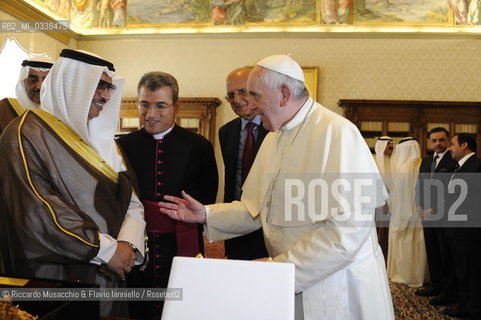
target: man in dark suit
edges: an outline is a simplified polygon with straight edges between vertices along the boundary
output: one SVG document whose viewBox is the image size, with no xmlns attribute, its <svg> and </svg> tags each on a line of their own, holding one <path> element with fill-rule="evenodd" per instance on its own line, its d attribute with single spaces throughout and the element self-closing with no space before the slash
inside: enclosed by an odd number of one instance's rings
<svg viewBox="0 0 481 320">
<path fill-rule="evenodd" d="M 425 296 L 437 296 L 429 301 L 431 305 L 447 305 L 456 302 L 457 294 L 454 266 L 447 241 L 441 228 L 433 223 L 429 220 L 429 216 L 442 214 L 442 212 L 438 212 L 438 201 L 444 201 L 438 198 L 438 192 L 444 193 L 444 184 L 447 176 L 450 177 L 448 173 L 453 171 L 456 163 L 448 149 L 449 137 L 449 132 L 444 128 L 438 127 L 432 129 L 429 133 L 429 139 L 432 145 L 433 154 L 424 158 L 421 164 L 417 188 L 417 200 L 418 210 L 421 216 L 426 218 L 423 222 L 423 228 L 431 283 L 430 284 L 416 291 L 416 295 Z"/>
<path fill-rule="evenodd" d="M 139 197 L 144 205 L 146 225 L 148 235 L 149 255 L 150 262 L 145 271 L 133 270 L 128 279 L 130 287 L 167 287 L 173 256 L 194 256 L 203 251 L 202 226 L 180 222 L 158 213 L 157 201 L 163 201 L 163 196 L 173 194 L 180 196 L 182 191 L 196 195 L 203 204 L 215 203 L 218 185 L 218 173 L 212 145 L 207 139 L 175 124 L 175 117 L 179 110 L 178 94 L 179 90 L 176 79 L 169 74 L 161 72 L 150 72 L 143 76 L 138 85 L 139 101 L 138 105 L 140 118 L 143 128 L 119 138 L 118 141 L 137 177 L 140 192 Z M 143 319 L 159 319 L 162 307 L 160 303 L 149 304 L 133 303 L 131 307 L 132 317 Z"/>
<path fill-rule="evenodd" d="M 448 184 L 446 195 L 445 215 L 446 226 L 443 231 L 448 239 L 454 262 L 458 281 L 459 295 L 458 306 L 454 309 L 447 309 L 442 312 L 452 317 L 460 317 L 481 320 L 481 256 L 479 247 L 481 242 L 480 212 L 481 204 L 481 160 L 475 154 L 477 147 L 476 139 L 469 134 L 461 133 L 454 136 L 451 140 L 450 150 L 457 164 Z M 467 218 L 463 222 L 463 216 Z"/>
<path fill-rule="evenodd" d="M 225 169 L 225 177 L 224 202 L 231 202 L 235 200 L 239 200 L 241 195 L 241 188 L 250 168 L 257 152 L 264 138 L 268 132 L 262 125 L 260 121 L 260 117 L 250 110 L 247 95 L 247 79 L 250 72 L 250 68 L 238 68 L 230 73 L 227 78 L 226 83 L 227 94 L 226 99 L 230 104 L 233 110 L 239 117 L 227 123 L 219 129 L 219 138 Z M 230 259 L 234 259 L 251 260 L 268 256 L 267 251 L 265 247 L 262 229 L 256 231 L 236 238 L 230 239 L 225 241 L 225 246 L 226 256 Z"/>
</svg>

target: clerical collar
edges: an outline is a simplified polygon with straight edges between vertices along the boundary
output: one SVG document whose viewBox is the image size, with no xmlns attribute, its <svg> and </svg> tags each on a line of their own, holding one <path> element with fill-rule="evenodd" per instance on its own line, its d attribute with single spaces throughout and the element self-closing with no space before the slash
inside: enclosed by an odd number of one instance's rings
<svg viewBox="0 0 481 320">
<path fill-rule="evenodd" d="M 260 115 L 256 115 L 252 120 L 247 120 L 243 118 L 241 118 L 241 126 L 242 130 L 244 130 L 247 123 L 252 122 L 256 124 L 257 126 L 261 125 L 261 117 Z"/>
<path fill-rule="evenodd" d="M 172 131 L 175 125 L 174 123 L 170 128 L 165 131 L 161 133 L 155 134 L 153 136 L 155 140 L 159 140 L 164 139 L 164 137 Z"/>
<path fill-rule="evenodd" d="M 313 99 L 310 96 L 305 103 L 292 119 L 280 129 L 283 131 L 286 131 L 291 130 L 304 121 L 308 114 L 311 109 L 311 108 L 314 103 Z"/>
<path fill-rule="evenodd" d="M 472 152 L 466 155 L 458 161 L 459 168 L 460 167 L 462 167 L 465 162 L 472 156 L 476 153 Z"/>
</svg>

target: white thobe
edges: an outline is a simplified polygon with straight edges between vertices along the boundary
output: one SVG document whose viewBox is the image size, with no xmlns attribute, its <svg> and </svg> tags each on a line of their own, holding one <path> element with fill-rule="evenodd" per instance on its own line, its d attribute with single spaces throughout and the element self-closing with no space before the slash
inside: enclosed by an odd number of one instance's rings
<svg viewBox="0 0 481 320">
<path fill-rule="evenodd" d="M 286 195 L 284 178 L 332 175 L 324 178 L 332 182 L 332 177 L 342 178 L 351 173 L 374 174 L 380 180 L 379 172 L 367 146 L 356 127 L 344 118 L 309 99 L 293 119 L 278 131 L 268 134 L 261 147 L 244 186 L 241 201 L 207 206 L 206 233 L 210 241 L 218 241 L 238 236 L 256 230 L 262 225 L 269 255 L 277 262 L 292 262 L 296 268 L 296 293 L 302 294 L 302 299 L 296 299 L 296 316 L 301 308 L 305 319 L 394 319 L 392 303 L 382 253 L 378 245 L 373 220 L 375 207 L 383 205 L 386 194 L 385 188 L 369 188 L 367 194 L 375 199 L 370 204 L 362 204 L 355 198 L 346 195 L 351 209 L 350 218 L 340 221 L 327 211 L 325 216 L 307 215 L 306 210 L 298 209 L 290 219 L 286 219 L 286 206 L 292 205 L 292 200 Z M 354 220 L 354 210 L 358 214 L 363 214 L 366 221 L 362 223 Z M 343 211 L 342 206 L 335 208 Z"/>
<path fill-rule="evenodd" d="M 383 178 L 384 183 L 388 191 L 391 191 L 393 182 L 392 181 L 391 162 L 391 157 L 385 156 L 383 156 L 384 158 L 383 164 L 381 166 L 378 162 L 377 164 Z"/>
<path fill-rule="evenodd" d="M 417 210 L 415 202 L 415 186 L 419 172 L 420 160 L 404 162 L 393 176 L 393 188 L 390 194 L 391 198 L 391 218 L 389 228 L 389 246 L 387 264 L 387 269 L 389 277 L 393 282 L 402 283 L 412 287 L 419 287 L 423 285 L 425 279 L 427 264 L 427 260 L 422 222 Z"/>
</svg>

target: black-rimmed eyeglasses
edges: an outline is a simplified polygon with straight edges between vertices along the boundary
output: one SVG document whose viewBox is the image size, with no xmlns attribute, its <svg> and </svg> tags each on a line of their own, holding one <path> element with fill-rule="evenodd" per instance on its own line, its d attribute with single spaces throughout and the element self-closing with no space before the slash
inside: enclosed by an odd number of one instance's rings
<svg viewBox="0 0 481 320">
<path fill-rule="evenodd" d="M 103 80 L 100 80 L 97 86 L 96 91 L 98 94 L 103 93 L 107 88 L 110 94 L 114 92 L 116 90 L 116 86 L 111 83 L 107 82 Z"/>
</svg>

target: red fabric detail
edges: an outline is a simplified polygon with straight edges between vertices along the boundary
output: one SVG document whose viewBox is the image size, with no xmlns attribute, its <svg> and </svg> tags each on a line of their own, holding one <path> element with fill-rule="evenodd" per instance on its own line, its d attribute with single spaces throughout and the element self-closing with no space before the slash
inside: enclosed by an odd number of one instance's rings
<svg viewBox="0 0 481 320">
<path fill-rule="evenodd" d="M 146 200 L 142 200 L 144 207 L 145 218 L 147 227 L 146 226 L 147 232 L 175 233 L 177 242 L 177 256 L 195 257 L 200 252 L 199 243 L 199 237 L 197 224 L 192 224 L 174 220 L 167 216 L 167 215 L 160 212 L 156 202 Z"/>
</svg>

